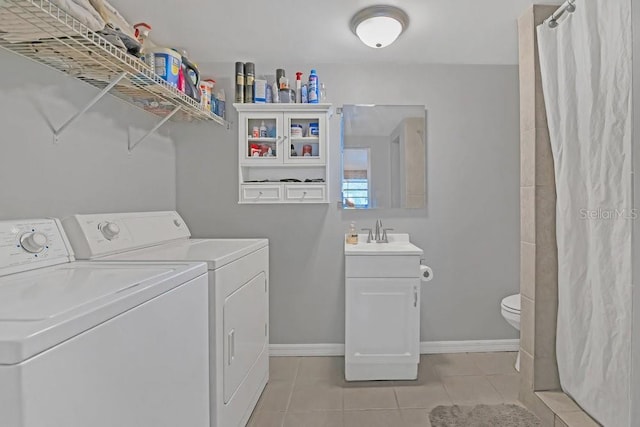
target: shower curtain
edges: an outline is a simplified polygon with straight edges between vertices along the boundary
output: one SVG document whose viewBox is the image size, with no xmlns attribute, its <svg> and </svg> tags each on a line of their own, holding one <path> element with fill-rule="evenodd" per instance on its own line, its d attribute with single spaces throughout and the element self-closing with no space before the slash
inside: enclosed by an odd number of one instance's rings
<svg viewBox="0 0 640 427">
<path fill-rule="evenodd" d="M 565 13 L 555 29 L 543 24 L 537 28 L 542 79 L 555 168 L 557 198 L 558 292 L 559 299 L 556 347 L 561 386 L 584 410 L 606 427 L 631 427 L 630 407 L 632 279 L 632 222 L 636 213 L 632 210 L 631 103 L 632 48 L 630 0 L 577 0 L 574 14 Z"/>
</svg>

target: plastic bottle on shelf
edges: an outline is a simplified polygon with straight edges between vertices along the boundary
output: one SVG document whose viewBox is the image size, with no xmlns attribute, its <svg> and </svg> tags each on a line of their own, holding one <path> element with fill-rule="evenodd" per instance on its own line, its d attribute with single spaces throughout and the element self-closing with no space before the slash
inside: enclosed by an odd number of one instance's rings
<svg viewBox="0 0 640 427">
<path fill-rule="evenodd" d="M 178 71 L 178 75 L 177 88 L 180 91 L 184 93 L 185 91 L 186 80 L 185 79 L 184 70 L 182 66 L 180 64 L 180 67 Z"/>
<path fill-rule="evenodd" d="M 220 88 L 216 93 L 218 111 L 217 115 L 222 118 L 224 119 L 226 118 L 225 113 L 226 115 L 225 106 L 225 92 L 223 88 Z"/>
<path fill-rule="evenodd" d="M 260 138 L 266 138 L 268 134 L 267 132 L 267 128 L 264 121 L 262 121 L 259 130 L 259 134 Z"/>
<path fill-rule="evenodd" d="M 217 114 L 217 110 L 218 108 L 217 104 L 218 102 L 216 92 L 216 81 L 213 79 L 209 79 L 212 85 L 211 92 L 211 112 L 215 114 Z"/>
<path fill-rule="evenodd" d="M 315 69 L 312 69 L 309 77 L 308 94 L 308 103 L 315 104 L 319 103 L 319 87 L 318 76 Z"/>
<path fill-rule="evenodd" d="M 273 103 L 273 94 L 272 85 L 269 83 L 266 84 L 265 93 L 265 102 L 268 103 Z"/>
<path fill-rule="evenodd" d="M 206 79 L 201 81 L 199 87 L 201 98 L 201 106 L 208 111 L 211 111 L 211 97 L 213 86 L 213 84 L 210 79 Z"/>
<path fill-rule="evenodd" d="M 319 96 L 320 103 L 326 103 L 327 101 L 327 95 L 325 83 L 321 82 L 323 83 L 320 83 L 320 98 Z"/>
</svg>

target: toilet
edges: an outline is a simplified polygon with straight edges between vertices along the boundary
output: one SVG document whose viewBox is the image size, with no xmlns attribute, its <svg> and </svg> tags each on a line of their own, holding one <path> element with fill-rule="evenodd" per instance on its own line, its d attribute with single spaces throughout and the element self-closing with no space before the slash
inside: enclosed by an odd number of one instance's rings
<svg viewBox="0 0 640 427">
<path fill-rule="evenodd" d="M 506 297 L 502 299 L 501 304 L 501 313 L 507 322 L 517 330 L 520 331 L 520 319 L 521 303 L 520 294 L 514 294 Z M 518 355 L 516 361 L 515 368 L 519 373 L 520 363 L 520 354 L 518 351 Z"/>
</svg>

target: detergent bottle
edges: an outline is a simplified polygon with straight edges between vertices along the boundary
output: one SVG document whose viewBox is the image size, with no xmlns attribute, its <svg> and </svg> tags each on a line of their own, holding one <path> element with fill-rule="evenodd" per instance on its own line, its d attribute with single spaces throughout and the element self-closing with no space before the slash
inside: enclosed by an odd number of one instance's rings
<svg viewBox="0 0 640 427">
<path fill-rule="evenodd" d="M 200 80 L 199 72 L 195 64 L 189 61 L 186 50 L 182 50 L 174 49 L 181 54 L 181 68 L 178 79 L 178 89 L 182 90 L 187 95 L 199 103 L 201 100 L 201 94 L 199 86 Z"/>
</svg>

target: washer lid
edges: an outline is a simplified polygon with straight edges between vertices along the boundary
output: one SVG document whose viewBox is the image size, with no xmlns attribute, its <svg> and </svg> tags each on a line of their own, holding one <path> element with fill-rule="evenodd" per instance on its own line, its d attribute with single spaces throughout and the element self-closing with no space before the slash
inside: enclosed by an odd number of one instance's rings
<svg viewBox="0 0 640 427">
<path fill-rule="evenodd" d="M 269 245 L 267 239 L 187 239 L 173 242 L 101 258 L 99 260 L 120 261 L 194 261 L 207 262 L 209 270 L 214 270 Z"/>
<path fill-rule="evenodd" d="M 515 313 L 520 313 L 521 309 L 521 301 L 520 294 L 516 294 L 504 298 L 501 303 L 502 308 L 508 311 Z"/>
<path fill-rule="evenodd" d="M 7 321 L 39 321 L 52 318 L 131 288 L 138 286 L 146 280 L 150 280 L 165 274 L 167 270 L 162 268 L 146 269 L 115 270 L 107 268 L 79 268 L 60 268 L 53 271 L 46 271 L 31 275 L 20 275 L 5 283 L 0 284 L 0 322 Z"/>
<path fill-rule="evenodd" d="M 194 278 L 206 273 L 205 264 L 183 263 L 162 264 L 158 263 L 118 263 L 75 262 L 11 275 L 0 278 L 0 365 L 18 363 L 98 325 Z"/>
</svg>

